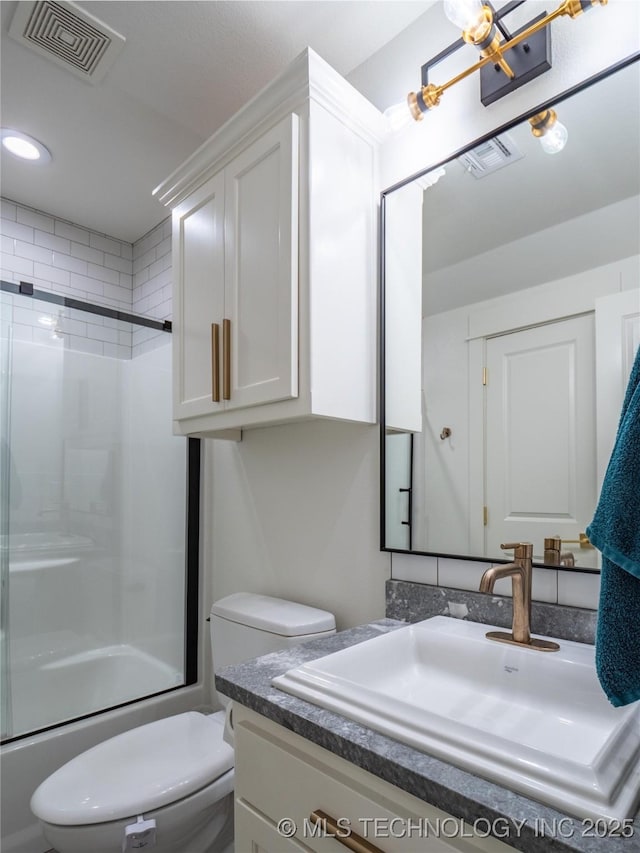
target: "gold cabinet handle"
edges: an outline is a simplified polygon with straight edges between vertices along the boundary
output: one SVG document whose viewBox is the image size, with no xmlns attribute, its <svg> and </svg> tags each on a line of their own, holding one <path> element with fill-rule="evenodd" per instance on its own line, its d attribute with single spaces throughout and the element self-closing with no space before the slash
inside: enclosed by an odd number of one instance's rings
<svg viewBox="0 0 640 853">
<path fill-rule="evenodd" d="M 337 820 L 321 810 L 316 810 L 311 813 L 309 820 L 313 825 L 321 823 L 325 833 L 330 833 L 333 839 L 354 853 L 384 853 L 381 849 L 371 843 L 366 839 L 352 831 L 347 834 L 344 826 L 340 825 Z"/>
<path fill-rule="evenodd" d="M 223 400 L 231 400 L 231 321 L 225 318 L 223 321 Z"/>
<path fill-rule="evenodd" d="M 212 373 L 212 402 L 220 402 L 220 389 L 219 366 L 219 323 L 211 323 L 211 351 Z"/>
</svg>

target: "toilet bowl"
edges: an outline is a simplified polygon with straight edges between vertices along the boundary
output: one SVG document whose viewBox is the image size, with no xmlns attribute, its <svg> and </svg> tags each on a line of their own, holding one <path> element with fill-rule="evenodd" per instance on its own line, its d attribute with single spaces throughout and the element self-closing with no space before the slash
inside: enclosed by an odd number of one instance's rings
<svg viewBox="0 0 640 853">
<path fill-rule="evenodd" d="M 208 715 L 191 711 L 143 725 L 98 744 L 65 764 L 38 787 L 31 800 L 31 810 L 38 819 L 45 838 L 57 853 L 120 853 L 146 848 L 157 853 L 232 853 L 234 753 L 225 736 L 225 711 Z M 215 669 L 335 632 L 334 615 L 315 608 L 265 596 L 239 593 L 214 603 L 211 613 L 211 634 Z M 228 704 L 228 698 L 218 695 L 222 705 Z"/>
<path fill-rule="evenodd" d="M 135 728 L 108 740 L 72 759 L 41 784 L 31 800 L 31 809 L 39 818 L 46 840 L 60 853 L 110 853 L 126 849 L 127 827 L 135 827 L 129 831 L 129 847 L 135 850 L 138 816 L 155 823 L 156 844 L 149 846 L 157 853 L 203 853 L 212 849 L 221 850 L 232 841 L 233 803 L 233 749 L 223 741 L 224 712 L 207 716 L 197 712 L 188 712 Z"/>
</svg>

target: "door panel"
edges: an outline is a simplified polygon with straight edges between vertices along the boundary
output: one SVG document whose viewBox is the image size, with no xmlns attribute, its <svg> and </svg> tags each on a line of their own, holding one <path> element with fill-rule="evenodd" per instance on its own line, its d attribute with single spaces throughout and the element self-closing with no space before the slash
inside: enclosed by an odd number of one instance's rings
<svg viewBox="0 0 640 853">
<path fill-rule="evenodd" d="M 501 542 L 533 541 L 535 557 L 542 557 L 544 538 L 557 535 L 566 540 L 577 540 L 592 518 L 596 500 L 594 344 L 594 315 L 586 315 L 489 339 L 486 345 L 488 380 L 486 388 L 486 484 L 487 524 L 485 529 L 487 553 L 499 554 Z"/>
<path fill-rule="evenodd" d="M 182 286 L 175 288 L 176 300 L 174 307 L 174 413 L 175 418 L 201 415 L 219 410 L 223 404 L 213 402 L 212 322 L 221 326 L 224 312 L 224 177 L 220 173 L 211 179 L 181 207 L 174 212 L 174 231 L 180 247 L 174 252 L 180 259 L 180 268 L 176 271 Z"/>
<path fill-rule="evenodd" d="M 225 169 L 226 207 L 225 234 L 226 256 L 226 282 L 225 315 L 231 322 L 231 396 L 226 408 L 238 408 L 298 396 L 298 264 L 297 260 L 298 136 L 297 116 L 291 115 L 248 148 Z"/>
</svg>

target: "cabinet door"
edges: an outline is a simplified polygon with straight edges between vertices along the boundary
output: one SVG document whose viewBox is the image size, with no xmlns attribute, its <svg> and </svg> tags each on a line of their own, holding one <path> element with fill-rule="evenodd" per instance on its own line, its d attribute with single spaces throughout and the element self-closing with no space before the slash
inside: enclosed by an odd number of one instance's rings
<svg viewBox="0 0 640 853">
<path fill-rule="evenodd" d="M 235 764 L 235 824 L 236 850 L 242 853 L 274 853 L 300 849 L 323 853 L 345 853 L 347 849 L 369 850 L 373 853 L 505 853 L 512 849 L 495 838 L 476 833 L 471 824 L 445 813 L 295 734 L 234 703 Z M 337 821 L 335 827 L 321 816 L 319 822 L 313 812 L 321 812 Z M 366 840 L 370 846 L 355 846 L 356 835 Z M 256 848 L 248 845 L 253 841 L 263 845 Z"/>
<path fill-rule="evenodd" d="M 235 808 L 235 817 L 236 825 L 234 843 L 234 850 L 244 853 L 312 853 L 309 847 L 300 844 L 294 839 L 284 837 L 282 833 L 279 833 L 275 825 L 264 816 L 246 804 L 237 801 Z"/>
<path fill-rule="evenodd" d="M 226 408 L 239 408 L 296 397 L 298 393 L 298 116 L 290 115 L 247 148 L 225 168 L 225 318 L 230 324 L 230 357 Z"/>
<path fill-rule="evenodd" d="M 175 269 L 173 342 L 174 398 L 174 418 L 178 419 L 212 413 L 220 409 L 223 403 L 214 401 L 214 369 L 216 365 L 212 324 L 218 324 L 219 347 L 222 347 L 222 322 L 224 314 L 224 177 L 222 172 L 209 180 L 173 212 L 173 254 L 178 263 Z M 222 353 L 220 348 L 217 358 L 220 366 Z"/>
</svg>

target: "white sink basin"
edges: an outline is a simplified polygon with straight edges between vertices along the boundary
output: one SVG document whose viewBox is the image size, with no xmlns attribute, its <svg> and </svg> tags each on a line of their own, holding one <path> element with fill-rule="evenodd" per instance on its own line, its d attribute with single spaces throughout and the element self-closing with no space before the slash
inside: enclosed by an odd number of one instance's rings
<svg viewBox="0 0 640 853">
<path fill-rule="evenodd" d="M 601 690 L 595 672 L 593 646 L 560 640 L 560 652 L 542 652 L 491 641 L 484 634 L 493 627 L 439 616 L 391 632 L 292 669 L 272 682 L 275 687 L 346 717 L 457 766 L 578 817 L 621 820 L 633 817 L 640 795 L 640 703 L 613 709 Z"/>
</svg>

